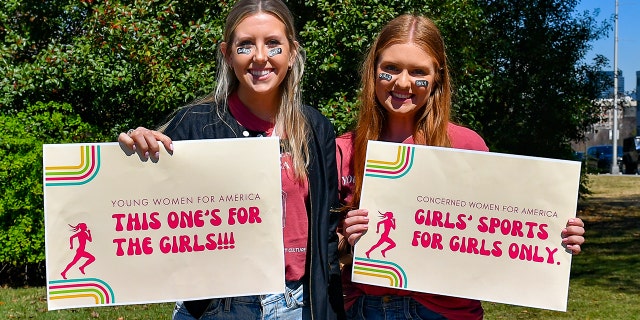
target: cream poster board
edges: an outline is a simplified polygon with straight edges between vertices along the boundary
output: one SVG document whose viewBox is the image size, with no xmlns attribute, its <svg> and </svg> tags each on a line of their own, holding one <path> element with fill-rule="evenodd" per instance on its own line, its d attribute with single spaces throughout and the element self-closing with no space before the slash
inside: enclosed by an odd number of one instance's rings
<svg viewBox="0 0 640 320">
<path fill-rule="evenodd" d="M 400 289 L 562 311 L 566 310 L 571 260 L 572 256 L 562 245 L 560 234 L 568 219 L 575 216 L 581 163 L 577 162 L 454 149 L 370 141 L 367 150 L 367 160 L 360 207 L 369 210 L 369 231 L 356 243 L 352 279 L 356 282 Z"/>
<path fill-rule="evenodd" d="M 142 161 L 137 154 L 126 154 L 118 143 L 44 145 L 44 173 L 45 233 L 48 306 L 50 310 L 80 307 L 150 303 L 217 297 L 262 294 L 284 292 L 284 250 L 282 232 L 282 205 L 279 142 L 277 138 L 244 138 L 211 140 L 175 141 L 173 155 L 162 150 L 159 160 Z"/>
</svg>

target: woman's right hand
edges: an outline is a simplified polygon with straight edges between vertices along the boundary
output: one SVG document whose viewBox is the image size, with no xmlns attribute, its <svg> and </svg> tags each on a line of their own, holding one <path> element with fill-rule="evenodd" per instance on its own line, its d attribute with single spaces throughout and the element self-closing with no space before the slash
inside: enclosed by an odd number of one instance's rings
<svg viewBox="0 0 640 320">
<path fill-rule="evenodd" d="M 358 240 L 368 229 L 368 210 L 364 209 L 359 209 L 355 210 L 352 210 L 347 213 L 343 222 L 343 227 L 342 231 L 343 235 L 347 240 L 349 244 L 353 247 Z"/>
<path fill-rule="evenodd" d="M 166 135 L 158 131 L 147 129 L 143 127 L 139 127 L 134 130 L 130 130 L 126 133 L 121 133 L 118 137 L 119 142 L 131 150 L 136 151 L 141 155 L 148 159 L 151 155 L 158 160 L 160 153 L 160 149 L 158 141 L 160 141 L 168 152 L 173 152 L 173 147 L 172 140 Z"/>
</svg>

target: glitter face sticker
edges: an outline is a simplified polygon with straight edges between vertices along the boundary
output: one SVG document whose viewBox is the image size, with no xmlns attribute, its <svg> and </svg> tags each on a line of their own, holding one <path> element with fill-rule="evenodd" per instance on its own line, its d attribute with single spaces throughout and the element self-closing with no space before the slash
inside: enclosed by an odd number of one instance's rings
<svg viewBox="0 0 640 320">
<path fill-rule="evenodd" d="M 416 86 L 421 87 L 428 87 L 429 82 L 426 80 L 416 80 L 415 83 Z"/>
<path fill-rule="evenodd" d="M 378 76 L 378 78 L 383 80 L 390 81 L 391 81 L 392 77 L 390 74 L 386 73 L 380 73 Z"/>
<path fill-rule="evenodd" d="M 269 57 L 273 57 L 274 56 L 282 53 L 282 48 L 273 48 L 268 51 L 268 55 Z"/>
<path fill-rule="evenodd" d="M 240 48 L 237 48 L 237 54 L 244 54 L 248 55 L 251 54 L 251 49 L 242 47 L 238 47 Z"/>
</svg>

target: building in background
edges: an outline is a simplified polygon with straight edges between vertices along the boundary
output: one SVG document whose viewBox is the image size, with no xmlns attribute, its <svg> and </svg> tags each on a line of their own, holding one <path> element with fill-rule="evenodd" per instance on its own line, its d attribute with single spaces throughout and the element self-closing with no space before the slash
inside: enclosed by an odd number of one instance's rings
<svg viewBox="0 0 640 320">
<path fill-rule="evenodd" d="M 612 71 L 601 71 L 601 73 L 605 75 L 607 80 L 607 81 L 612 84 L 606 90 L 602 92 L 600 98 L 604 99 L 609 98 L 613 98 L 613 94 L 614 72 Z M 619 96 L 625 92 L 624 90 L 625 86 L 624 85 L 624 78 L 623 73 L 621 70 L 619 71 L 617 88 L 618 90 Z"/>
<path fill-rule="evenodd" d="M 640 113 L 638 109 L 637 102 L 638 92 L 640 92 L 640 71 L 636 71 L 636 88 L 635 92 L 624 93 L 624 78 L 621 71 L 618 77 L 618 117 L 617 121 L 618 127 L 617 145 L 621 147 L 623 139 L 640 135 Z M 574 150 L 578 152 L 586 152 L 587 148 L 597 145 L 613 145 L 613 103 L 613 88 L 603 92 L 600 99 L 594 102 L 601 106 L 601 121 L 593 126 L 586 134 L 586 140 L 582 142 L 573 143 Z M 603 71 L 610 79 L 613 84 L 613 71 Z"/>
</svg>

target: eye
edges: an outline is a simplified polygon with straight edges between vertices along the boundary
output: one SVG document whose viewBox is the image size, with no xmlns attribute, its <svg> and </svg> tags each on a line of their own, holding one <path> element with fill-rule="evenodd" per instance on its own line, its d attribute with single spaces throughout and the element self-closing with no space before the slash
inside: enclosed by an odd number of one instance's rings
<svg viewBox="0 0 640 320">
<path fill-rule="evenodd" d="M 278 40 L 273 39 L 268 41 L 267 40 L 266 46 L 270 48 L 280 46 L 281 44 L 282 43 Z"/>
<path fill-rule="evenodd" d="M 422 69 L 415 69 L 411 71 L 412 74 L 418 76 L 424 76 L 428 74 L 428 72 L 426 70 Z"/>
<path fill-rule="evenodd" d="M 389 73 L 395 73 L 399 72 L 400 69 L 397 66 L 393 65 L 383 65 L 381 68 L 382 71 L 385 71 Z"/>
</svg>

